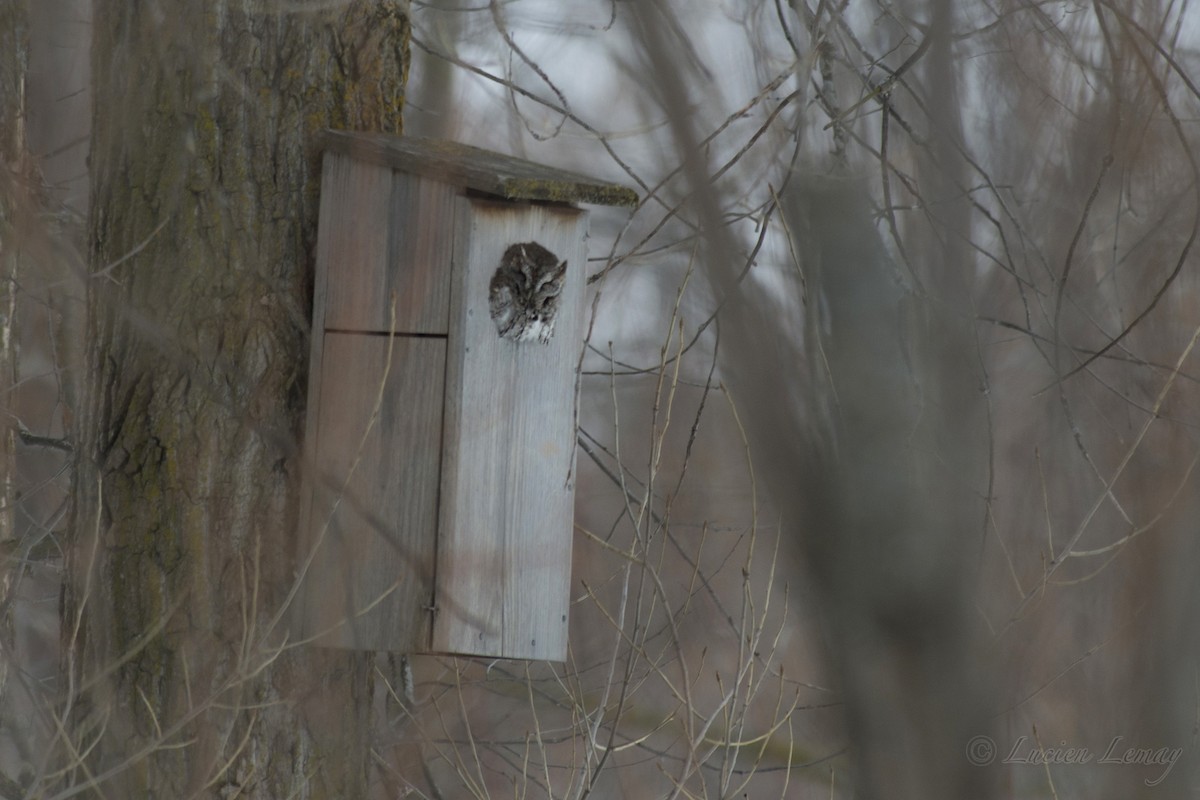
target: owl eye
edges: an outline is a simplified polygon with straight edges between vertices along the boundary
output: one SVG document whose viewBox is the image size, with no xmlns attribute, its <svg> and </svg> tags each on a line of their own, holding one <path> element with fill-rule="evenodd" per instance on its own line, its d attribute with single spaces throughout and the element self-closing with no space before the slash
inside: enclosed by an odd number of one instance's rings
<svg viewBox="0 0 1200 800">
<path fill-rule="evenodd" d="M 536 299 L 539 304 L 545 304 L 551 302 L 561 293 L 562 289 L 561 283 L 557 282 L 550 282 L 539 287 L 536 293 Z"/>
<path fill-rule="evenodd" d="M 553 288 L 556 293 L 561 291 L 561 286 L 562 280 L 566 267 L 566 262 L 562 261 L 551 268 L 543 269 L 538 276 L 537 281 L 537 288 L 540 292 L 544 288 Z"/>
<path fill-rule="evenodd" d="M 524 247 L 521 245 L 519 254 L 516 260 L 518 272 L 527 284 L 535 284 L 539 281 L 541 271 L 538 264 L 530 257 Z"/>
</svg>

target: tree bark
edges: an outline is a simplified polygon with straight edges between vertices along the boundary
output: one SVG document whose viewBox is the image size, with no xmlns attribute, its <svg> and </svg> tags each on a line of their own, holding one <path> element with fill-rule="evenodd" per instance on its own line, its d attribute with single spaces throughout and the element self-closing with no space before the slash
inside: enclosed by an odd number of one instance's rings
<svg viewBox="0 0 1200 800">
<path fill-rule="evenodd" d="M 292 581 L 304 390 L 319 173 L 313 134 L 325 127 L 398 132 L 408 65 L 408 23 L 398 2 L 358 1 L 290 12 L 278 3 L 210 0 L 97 0 L 94 15 L 95 120 L 93 128 L 87 385 L 76 433 L 81 448 L 64 612 L 64 651 L 73 686 L 65 701 L 75 725 L 60 743 L 62 755 L 77 766 L 63 791 L 117 797 L 363 797 L 367 792 L 372 656 L 285 645 L 282 620 Z"/>
<path fill-rule="evenodd" d="M 24 178 L 32 174 L 25 133 L 26 110 L 25 83 L 28 68 L 29 30 L 25 0 L 0 0 L 0 169 L 3 173 L 0 177 L 0 395 L 6 408 L 11 409 L 16 378 L 16 352 L 14 340 L 22 231 L 32 210 L 29 196 L 33 189 Z M 13 522 L 16 430 L 13 413 L 8 413 L 0 421 L 0 709 L 4 708 L 10 667 L 15 649 L 15 634 L 12 614 L 14 577 L 19 568 L 20 542 Z"/>
</svg>

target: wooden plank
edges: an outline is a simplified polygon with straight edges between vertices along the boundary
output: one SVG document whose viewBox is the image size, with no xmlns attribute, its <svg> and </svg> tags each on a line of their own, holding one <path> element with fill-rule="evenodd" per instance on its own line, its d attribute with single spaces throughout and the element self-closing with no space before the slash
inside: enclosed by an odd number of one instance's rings
<svg viewBox="0 0 1200 800">
<path fill-rule="evenodd" d="M 323 187 L 323 196 L 329 196 L 336 222 L 322 232 L 327 244 L 329 280 L 325 328 L 344 331 L 389 332 L 390 299 L 394 292 L 397 301 L 395 331 L 403 333 L 447 334 L 451 243 L 453 232 L 453 209 L 456 187 L 332 153 L 325 157 L 334 160 L 337 180 Z"/>
<path fill-rule="evenodd" d="M 323 321 L 325 329 L 364 331 L 371 329 L 365 318 L 371 302 L 369 292 L 376 287 L 387 267 L 391 170 L 376 165 L 364 163 L 336 153 L 327 153 L 324 160 L 332 166 L 334 181 L 322 182 L 322 204 L 328 199 L 331 220 L 319 232 L 319 245 L 326 252 L 326 306 Z"/>
<path fill-rule="evenodd" d="M 321 395 L 314 461 L 319 474 L 306 544 L 317 551 L 303 585 L 304 637 L 323 634 L 318 644 L 359 649 L 416 652 L 428 649 L 433 582 L 446 347 L 446 339 L 325 333 Z M 383 384 L 383 395 L 376 424 L 367 429 Z M 392 345 L 391 369 L 386 370 L 389 341 Z"/>
<path fill-rule="evenodd" d="M 317 483 L 315 469 L 315 455 L 320 404 L 324 341 L 324 324 L 332 231 L 338 225 L 335 201 L 342 193 L 339 188 L 346 181 L 351 161 L 334 153 L 323 157 L 322 172 L 322 192 L 320 200 L 316 252 L 305 431 L 304 436 L 299 517 L 297 563 L 303 565 L 309 553 L 313 493 Z M 290 626 L 294 638 L 304 638 L 306 610 L 302 599 L 290 610 Z"/>
<path fill-rule="evenodd" d="M 321 135 L 321 143 L 328 151 L 351 155 L 355 158 L 512 200 L 530 200 L 632 207 L 637 205 L 639 195 L 629 187 L 600 181 L 578 173 L 545 166 L 511 156 L 497 153 L 455 142 L 371 133 L 326 130 Z"/>
<path fill-rule="evenodd" d="M 458 187 L 394 170 L 391 200 L 391 236 L 388 267 L 379 294 L 386 297 L 394 292 L 398 301 L 397 319 L 413 321 L 403 330 L 444 335 L 448 332 L 451 273 L 451 255 L 454 232 L 453 218 Z M 377 298 L 375 323 L 381 330 L 386 328 L 388 310 L 380 306 Z"/>
<path fill-rule="evenodd" d="M 436 590 L 437 606 L 433 634 L 433 650 L 500 657 L 563 660 L 566 654 L 573 517 L 573 445 L 575 426 L 575 379 L 584 293 L 586 216 L 576 209 L 544 206 L 523 207 L 465 198 L 459 204 L 447 379 L 447 402 Z M 502 339 L 489 313 L 489 284 L 509 244 L 536 241 L 568 263 L 554 334 L 547 343 Z"/>
</svg>

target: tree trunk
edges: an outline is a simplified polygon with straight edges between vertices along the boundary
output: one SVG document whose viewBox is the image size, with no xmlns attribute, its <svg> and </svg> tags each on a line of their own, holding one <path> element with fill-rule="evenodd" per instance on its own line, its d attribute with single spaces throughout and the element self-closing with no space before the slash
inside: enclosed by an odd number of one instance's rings
<svg viewBox="0 0 1200 800">
<path fill-rule="evenodd" d="M 22 260 L 22 237 L 30 216 L 34 215 L 32 169 L 25 137 L 25 78 L 29 71 L 29 22 L 24 0 L 0 0 L 0 178 L 0 397 L 5 408 L 11 410 L 14 389 L 17 383 L 17 351 L 12 338 L 17 319 L 17 288 Z M 17 416 L 9 412 L 0 418 L 0 711 L 8 710 L 8 680 L 16 646 L 16 631 L 12 611 L 22 548 L 14 520 L 17 426 L 12 422 Z M 6 775 L 0 775 L 0 788 L 10 794 L 12 786 Z"/>
<path fill-rule="evenodd" d="M 32 210 L 29 196 L 32 187 L 23 179 L 32 173 L 25 137 L 25 83 L 28 67 L 29 35 L 25 0 L 0 0 L 0 169 L 3 173 L 0 177 L 0 397 L 5 408 L 11 409 L 16 376 L 14 335 L 16 316 L 16 289 L 19 279 L 21 233 Z M 14 625 L 12 616 L 14 577 L 19 566 L 20 542 L 13 521 L 16 429 L 10 412 L 0 419 L 0 710 L 4 709 L 10 667 L 15 649 Z"/>
<path fill-rule="evenodd" d="M 115 797 L 360 797 L 366 795 L 373 659 L 368 655 L 285 645 L 283 616 L 292 584 L 300 449 L 319 172 L 312 134 L 325 127 L 398 132 L 408 63 L 408 25 L 399 3 L 375 0 L 303 6 L 303 11 L 257 0 L 162 0 L 158 3 L 97 0 L 94 16 L 95 119 L 93 128 L 87 386 L 78 422 L 80 457 L 64 614 L 64 651 L 74 690 L 65 698 L 74 726 L 61 752 L 76 765 L 68 791 Z"/>
</svg>

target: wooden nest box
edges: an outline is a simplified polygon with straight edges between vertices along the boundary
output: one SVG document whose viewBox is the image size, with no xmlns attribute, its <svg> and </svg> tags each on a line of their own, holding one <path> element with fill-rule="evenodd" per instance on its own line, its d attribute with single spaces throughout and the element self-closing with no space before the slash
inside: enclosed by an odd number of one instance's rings
<svg viewBox="0 0 1200 800">
<path fill-rule="evenodd" d="M 300 640 L 354 649 L 554 660 L 566 658 L 573 513 L 576 370 L 580 354 L 587 214 L 574 203 L 633 205 L 632 190 L 463 145 L 405 137 L 327 132 L 321 191 L 299 555 L 301 575 L 293 632 Z"/>
</svg>

